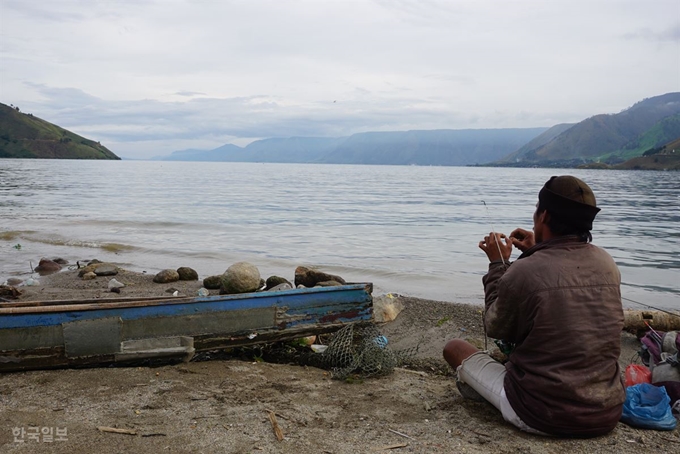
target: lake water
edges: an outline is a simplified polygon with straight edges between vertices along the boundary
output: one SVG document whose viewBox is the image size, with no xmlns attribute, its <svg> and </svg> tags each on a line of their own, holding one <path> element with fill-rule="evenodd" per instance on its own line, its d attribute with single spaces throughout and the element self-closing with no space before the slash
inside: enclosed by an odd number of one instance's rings
<svg viewBox="0 0 680 454">
<path fill-rule="evenodd" d="M 583 179 L 593 187 L 602 210 L 594 223 L 594 243 L 607 249 L 622 270 L 624 305 L 637 309 L 642 307 L 630 300 L 666 309 L 680 309 L 680 172 L 666 172 L 442 167 L 126 161 L 0 160 L 0 282 L 11 276 L 28 277 L 41 257 L 62 257 L 70 261 L 96 258 L 117 263 L 128 269 L 153 273 L 165 268 L 192 267 L 203 277 L 224 272 L 233 263 L 246 260 L 258 266 L 263 277 L 275 274 L 293 280 L 296 265 L 315 266 L 353 282 L 374 282 L 374 295 L 391 292 L 437 300 L 483 304 L 481 279 L 489 263 L 476 243 L 491 230 L 508 233 L 516 227 L 530 228 L 539 189 L 551 175 L 570 173 Z"/>
</svg>

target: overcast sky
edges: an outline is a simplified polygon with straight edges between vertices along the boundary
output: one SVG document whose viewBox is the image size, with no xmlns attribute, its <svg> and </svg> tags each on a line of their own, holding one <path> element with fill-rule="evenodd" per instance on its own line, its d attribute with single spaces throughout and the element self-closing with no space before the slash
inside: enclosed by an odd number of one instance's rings
<svg viewBox="0 0 680 454">
<path fill-rule="evenodd" d="M 550 126 L 565 122 L 576 122 L 600 113 L 616 113 L 645 98 L 680 91 L 680 0 L 629 1 L 603 0 L 467 1 L 402 0 L 346 1 L 188 1 L 0 0 L 0 100 L 101 143 L 122 157 L 149 157 L 187 148 L 214 148 L 229 142 L 242 146 L 258 138 L 302 136 L 338 137 L 365 131 L 526 127 Z"/>
</svg>

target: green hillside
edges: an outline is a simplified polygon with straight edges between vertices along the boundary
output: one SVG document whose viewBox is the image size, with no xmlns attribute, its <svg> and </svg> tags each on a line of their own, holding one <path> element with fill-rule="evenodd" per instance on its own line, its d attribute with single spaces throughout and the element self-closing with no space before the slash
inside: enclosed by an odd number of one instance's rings
<svg viewBox="0 0 680 454">
<path fill-rule="evenodd" d="M 558 134 L 550 140 L 538 146 L 525 146 L 496 163 L 500 165 L 551 167 L 557 166 L 570 167 L 591 163 L 617 164 L 627 159 L 642 155 L 647 149 L 666 143 L 680 136 L 680 93 L 669 93 L 663 95 L 646 99 L 617 114 L 604 114 L 596 115 L 580 122 Z"/>
<path fill-rule="evenodd" d="M 674 155 L 660 155 L 636 157 L 625 162 L 612 167 L 613 169 L 632 170 L 671 170 L 680 171 L 680 150 Z"/>
<path fill-rule="evenodd" d="M 613 163 L 617 161 L 623 161 L 641 156 L 647 151 L 654 148 L 662 147 L 675 139 L 680 138 L 680 113 L 663 119 L 648 130 L 635 139 L 628 142 L 624 148 L 605 154 L 596 158 L 596 160 Z"/>
<path fill-rule="evenodd" d="M 543 133 L 523 146 L 515 152 L 503 158 L 502 162 L 515 162 L 519 160 L 524 156 L 529 155 L 553 140 L 562 133 L 571 128 L 575 124 L 567 123 L 559 124 L 552 127 Z"/>
<path fill-rule="evenodd" d="M 621 163 L 611 166 L 602 162 L 596 162 L 581 166 L 581 168 L 615 169 L 626 170 L 663 170 L 667 171 L 672 170 L 680 171 L 680 137 L 662 145 L 651 148 L 644 152 L 642 156 L 636 156 Z"/>
<path fill-rule="evenodd" d="M 51 159 L 111 159 L 116 160 L 121 159 L 99 143 L 85 138 L 32 115 L 21 113 L 18 108 L 8 106 L 0 102 L 0 158 L 28 158 Z"/>
</svg>

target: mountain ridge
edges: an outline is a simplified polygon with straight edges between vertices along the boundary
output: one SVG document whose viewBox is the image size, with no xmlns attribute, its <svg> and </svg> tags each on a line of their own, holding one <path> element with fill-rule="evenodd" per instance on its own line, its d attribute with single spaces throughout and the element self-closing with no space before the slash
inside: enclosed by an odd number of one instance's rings
<svg viewBox="0 0 680 454">
<path fill-rule="evenodd" d="M 11 106 L 0 103 L 0 158 L 67 159 L 104 159 L 119 160 L 119 157 L 98 142 L 88 139 L 33 115 L 20 112 L 19 107 Z"/>
<path fill-rule="evenodd" d="M 523 128 L 451 129 L 364 132 L 341 137 L 276 137 L 257 140 L 244 147 L 228 144 L 210 150 L 194 149 L 181 150 L 151 159 L 165 161 L 251 162 L 461 166 L 472 165 L 528 167 L 577 167 L 585 165 L 595 168 L 611 168 L 633 158 L 641 158 L 649 152 L 680 138 L 680 91 L 643 99 L 616 114 L 596 114 L 580 122 L 558 124 L 551 127 Z M 98 142 L 92 141 L 32 115 L 20 112 L 18 107 L 0 104 L 0 158 L 117 159 L 121 159 Z M 672 161 L 676 157 L 655 157 L 653 169 Z M 646 165 L 650 159 L 640 159 L 633 166 Z"/>
<path fill-rule="evenodd" d="M 535 147 L 526 146 L 497 162 L 497 164 L 509 163 L 541 166 L 578 161 L 606 162 L 613 165 L 631 157 L 640 156 L 645 150 L 638 146 L 640 139 L 652 129 L 659 128 L 661 133 L 657 135 L 656 142 L 651 146 L 657 146 L 677 138 L 677 129 L 674 122 L 666 128 L 659 124 L 670 121 L 666 119 L 680 114 L 680 94 L 675 92 L 645 99 L 616 114 L 598 114 L 584 120 L 566 129 L 542 145 Z"/>
<path fill-rule="evenodd" d="M 548 129 L 544 127 L 537 128 L 451 129 L 356 133 L 347 137 L 330 138 L 312 137 L 271 138 L 256 141 L 243 148 L 232 145 L 204 151 L 203 157 L 211 156 L 215 161 L 238 162 L 267 162 L 351 164 L 416 165 L 463 165 L 478 164 L 499 158 L 516 149 Z M 160 160 L 193 160 L 190 153 L 182 152 L 173 152 L 170 156 L 156 158 Z"/>
</svg>

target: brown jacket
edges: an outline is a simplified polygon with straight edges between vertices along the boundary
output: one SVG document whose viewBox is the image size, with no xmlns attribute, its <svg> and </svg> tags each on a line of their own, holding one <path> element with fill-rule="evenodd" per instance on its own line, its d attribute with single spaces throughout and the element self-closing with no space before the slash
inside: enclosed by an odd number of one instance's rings
<svg viewBox="0 0 680 454">
<path fill-rule="evenodd" d="M 521 419 L 535 429 L 554 435 L 585 437 L 602 435 L 612 430 L 620 418 L 625 395 L 618 363 L 623 316 L 620 292 L 620 273 L 611 256 L 601 249 L 572 237 L 563 237 L 535 245 L 510 266 L 497 262 L 490 264 L 489 271 L 483 279 L 486 303 L 485 322 L 488 336 L 517 344 L 509 359 L 504 384 L 508 401 Z"/>
</svg>

